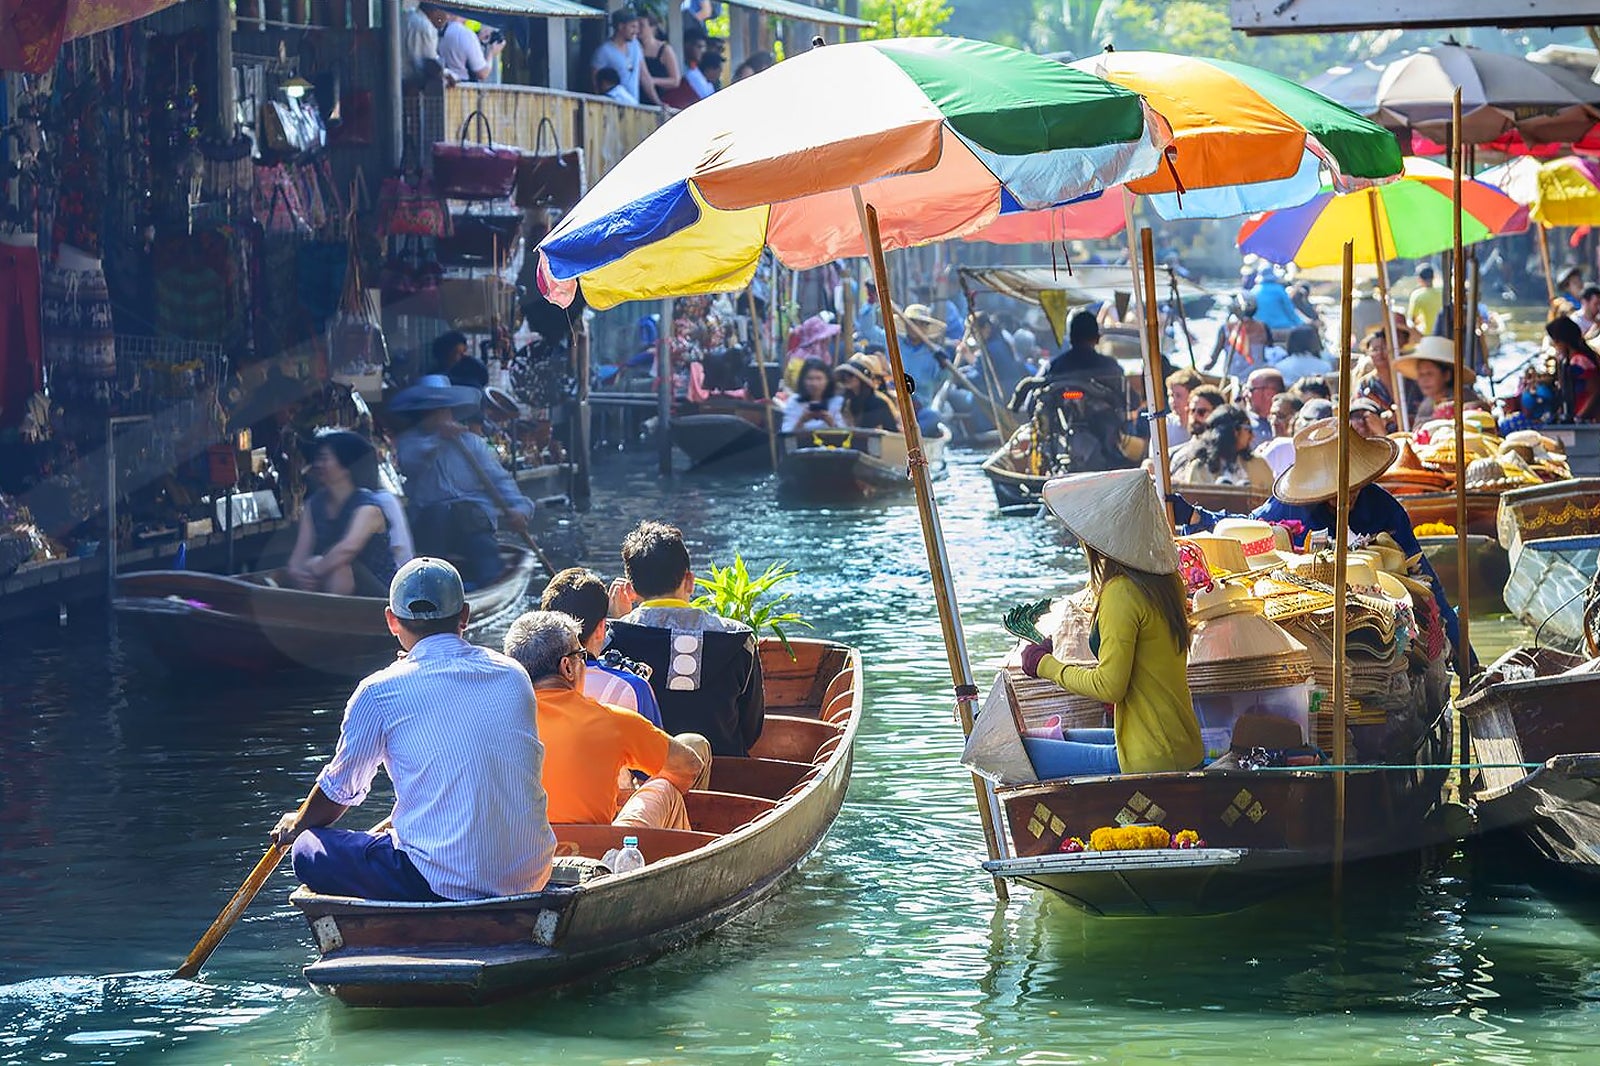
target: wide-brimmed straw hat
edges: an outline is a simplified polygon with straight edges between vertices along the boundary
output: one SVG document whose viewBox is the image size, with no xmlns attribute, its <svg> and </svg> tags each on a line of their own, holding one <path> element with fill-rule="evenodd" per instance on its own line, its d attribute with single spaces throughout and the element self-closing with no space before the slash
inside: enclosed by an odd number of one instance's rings
<svg viewBox="0 0 1600 1066">
<path fill-rule="evenodd" d="M 1295 463 L 1275 483 L 1273 493 L 1279 500 L 1294 505 L 1307 505 L 1334 498 L 1338 493 L 1338 473 L 1339 429 L 1337 419 L 1326 419 L 1308 426 L 1294 435 Z M 1366 438 L 1351 432 L 1349 443 L 1350 452 L 1349 483 L 1352 493 L 1375 480 L 1387 470 L 1398 454 L 1398 444 L 1388 437 Z"/>
<path fill-rule="evenodd" d="M 1392 360 L 1393 368 L 1405 378 L 1416 380 L 1419 363 L 1430 362 L 1452 370 L 1455 366 L 1454 343 L 1449 337 L 1425 336 L 1417 344 L 1412 352 Z M 1463 367 L 1463 387 L 1469 387 L 1476 381 L 1476 375 L 1471 367 Z"/>
<path fill-rule="evenodd" d="M 870 387 L 876 389 L 878 385 L 875 368 L 869 356 L 857 355 L 836 366 L 833 371 L 834 377 L 849 376 L 855 377 Z"/>
<path fill-rule="evenodd" d="M 1216 535 L 1234 540 L 1238 543 L 1250 569 L 1254 570 L 1282 564 L 1291 556 L 1287 549 L 1288 534 L 1282 527 L 1258 520 L 1243 518 L 1226 518 L 1218 521 L 1213 529 Z"/>
<path fill-rule="evenodd" d="M 1045 504 L 1081 543 L 1127 567 L 1151 573 L 1166 574 L 1178 572 L 1178 555 L 1167 513 L 1149 473 L 1137 469 L 1083 473 L 1049 480 L 1041 490 Z"/>
<path fill-rule="evenodd" d="M 445 375 L 428 375 L 419 379 L 418 383 L 400 392 L 388 403 L 387 408 L 391 413 L 422 413 L 447 408 L 455 409 L 457 417 L 467 417 L 476 414 L 480 407 L 483 395 L 481 391 L 472 387 L 452 385 Z"/>
<path fill-rule="evenodd" d="M 895 317 L 904 332 L 911 332 L 904 329 L 905 323 L 909 322 L 916 326 L 919 332 L 931 342 L 937 344 L 943 341 L 949 328 L 945 320 L 939 317 L 926 305 L 918 303 L 909 305 L 895 313 Z"/>
<path fill-rule="evenodd" d="M 1211 533 L 1197 533 L 1181 539 L 1195 545 L 1203 555 L 1208 569 L 1214 574 L 1239 573 L 1250 569 L 1240 543 L 1236 539 Z"/>
</svg>

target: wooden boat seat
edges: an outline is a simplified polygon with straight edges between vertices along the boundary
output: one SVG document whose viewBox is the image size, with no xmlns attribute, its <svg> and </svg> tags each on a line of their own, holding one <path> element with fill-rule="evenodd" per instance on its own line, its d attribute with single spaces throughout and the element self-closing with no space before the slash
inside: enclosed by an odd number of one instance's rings
<svg viewBox="0 0 1600 1066">
<path fill-rule="evenodd" d="M 723 792 L 776 800 L 780 799 L 815 768 L 812 764 L 771 759 L 743 758 L 718 756 L 713 759 L 709 791 Z"/>
<path fill-rule="evenodd" d="M 825 742 L 842 734 L 844 727 L 813 719 L 769 714 L 765 718 L 762 735 L 749 752 L 752 758 L 775 759 L 800 763 L 814 763 L 819 751 Z"/>
<path fill-rule="evenodd" d="M 691 824 L 697 832 L 722 835 L 732 832 L 776 807 L 777 801 L 762 797 L 707 790 L 694 790 L 684 796 Z"/>
<path fill-rule="evenodd" d="M 579 856 L 600 859 L 610 850 L 620 848 L 624 836 L 638 837 L 638 846 L 649 863 L 692 851 L 716 840 L 717 834 L 705 832 L 601 825 L 586 825 L 566 824 L 553 827 L 557 837 L 556 857 Z"/>
<path fill-rule="evenodd" d="M 792 661 L 781 648 L 763 652 L 762 661 L 766 713 L 816 719 L 828 701 L 840 692 L 849 690 L 855 674 L 848 667 L 848 652 L 844 645 L 814 641 L 792 644 L 796 656 Z"/>
</svg>

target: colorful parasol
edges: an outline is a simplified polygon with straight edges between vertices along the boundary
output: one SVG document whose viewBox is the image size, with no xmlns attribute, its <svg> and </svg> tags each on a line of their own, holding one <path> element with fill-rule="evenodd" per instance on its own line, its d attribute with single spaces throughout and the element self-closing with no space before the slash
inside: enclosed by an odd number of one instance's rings
<svg viewBox="0 0 1600 1066">
<path fill-rule="evenodd" d="M 1344 196 L 1327 188 L 1302 206 L 1255 215 L 1243 224 L 1236 241 L 1241 250 L 1272 262 L 1308 268 L 1340 263 L 1345 242 L 1353 238 L 1355 262 L 1374 263 L 1380 258 L 1371 233 L 1372 199 L 1376 199 L 1382 258 L 1421 258 L 1453 246 L 1452 172 L 1433 162 L 1412 157 L 1405 160 L 1405 172 L 1402 180 Z M 1495 187 L 1471 180 L 1463 183 L 1463 242 L 1470 243 L 1527 228 L 1527 210 Z"/>
<path fill-rule="evenodd" d="M 1244 64 L 1160 53 L 1111 51 L 1070 65 L 1138 93 L 1173 126 L 1173 164 L 1128 184 L 1131 192 L 1147 196 L 1163 218 L 1220 218 L 1301 204 L 1318 193 L 1326 169 L 1334 187 L 1344 192 L 1389 179 L 1401 171 L 1401 156 L 1393 135 L 1375 123 L 1294 82 Z"/>
<path fill-rule="evenodd" d="M 751 281 L 763 245 L 794 269 L 867 253 L 855 188 L 879 209 L 885 248 L 906 247 L 963 235 L 995 221 L 1005 192 L 1023 209 L 1042 209 L 1155 170 L 1171 134 L 1165 122 L 1133 92 L 1027 52 L 960 38 L 909 38 L 833 45 L 792 57 L 755 77 L 731 85 L 673 118 L 613 168 L 540 245 L 540 282 L 554 303 L 569 305 L 580 285 L 589 304 L 601 309 L 627 300 L 736 290 Z"/>
<path fill-rule="evenodd" d="M 1537 170 L 1535 192 L 1530 204 L 1530 213 L 1534 220 L 1545 226 L 1571 226 L 1600 224 L 1600 160 L 1569 156 L 1545 163 Z"/>
<path fill-rule="evenodd" d="M 1444 142 L 1450 125 L 1453 93 L 1460 86 L 1463 94 L 1462 140 L 1466 145 L 1494 142 L 1515 130 L 1523 144 L 1569 142 L 1584 137 L 1600 120 L 1600 86 L 1557 65 L 1533 62 L 1520 55 L 1505 54 L 1447 42 L 1395 60 L 1385 70 L 1374 98 L 1375 117 L 1385 124 L 1422 133 L 1435 142 Z"/>
<path fill-rule="evenodd" d="M 1006 245 L 1027 244 L 1054 244 L 1071 240 L 1096 240 L 1111 237 L 1122 230 L 1125 222 L 1121 188 L 1116 188 L 1099 195 L 1046 209 L 1002 211 L 995 221 L 967 235 L 966 240 Z"/>
</svg>

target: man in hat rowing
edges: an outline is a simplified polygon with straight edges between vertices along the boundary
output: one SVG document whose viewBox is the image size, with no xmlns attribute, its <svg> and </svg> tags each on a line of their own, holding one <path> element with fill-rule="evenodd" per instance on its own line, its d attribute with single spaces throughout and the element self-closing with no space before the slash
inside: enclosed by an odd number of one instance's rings
<svg viewBox="0 0 1600 1066">
<path fill-rule="evenodd" d="M 482 403 L 477 389 L 451 385 L 446 377 L 431 375 L 397 395 L 388 407 L 390 413 L 418 415 L 420 419 L 396 439 L 396 450 L 411 511 L 411 524 L 418 551 L 459 560 L 468 587 L 479 588 L 499 578 L 503 567 L 495 533 L 503 512 L 505 525 L 519 533 L 527 530 L 534 508 L 483 438 L 465 428 L 458 419 L 473 416 Z"/>
</svg>

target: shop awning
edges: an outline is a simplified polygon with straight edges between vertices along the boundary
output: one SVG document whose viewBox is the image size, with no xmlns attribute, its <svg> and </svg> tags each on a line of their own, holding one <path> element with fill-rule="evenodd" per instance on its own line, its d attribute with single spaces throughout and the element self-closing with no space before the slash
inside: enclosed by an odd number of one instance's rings
<svg viewBox="0 0 1600 1066">
<path fill-rule="evenodd" d="M 604 18 L 607 12 L 570 0 L 439 0 L 442 5 L 451 9 L 521 16 L 553 18 Z"/>
<path fill-rule="evenodd" d="M 0 70 L 34 74 L 44 73 L 54 64 L 61 43 L 127 24 L 170 6 L 179 0 L 0 0 Z"/>
<path fill-rule="evenodd" d="M 813 23 L 845 27 L 868 28 L 876 25 L 871 21 L 852 17 L 792 0 L 728 0 L 730 4 L 787 19 L 808 21 Z"/>
</svg>

